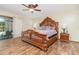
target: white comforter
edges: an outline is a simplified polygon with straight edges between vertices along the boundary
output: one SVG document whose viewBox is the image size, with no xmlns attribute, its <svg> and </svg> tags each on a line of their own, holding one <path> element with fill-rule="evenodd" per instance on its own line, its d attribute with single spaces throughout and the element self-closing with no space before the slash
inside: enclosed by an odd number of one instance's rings
<svg viewBox="0 0 79 59">
<path fill-rule="evenodd" d="M 57 33 L 56 30 L 35 30 L 38 32 L 42 34 L 44 34 L 48 36 L 49 37 Z"/>
</svg>

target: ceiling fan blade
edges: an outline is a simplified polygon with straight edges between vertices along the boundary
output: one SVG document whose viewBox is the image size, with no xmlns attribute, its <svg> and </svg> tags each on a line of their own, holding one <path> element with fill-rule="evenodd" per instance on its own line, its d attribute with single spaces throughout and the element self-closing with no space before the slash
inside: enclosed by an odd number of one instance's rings
<svg viewBox="0 0 79 59">
<path fill-rule="evenodd" d="M 42 11 L 39 9 L 33 9 L 36 11 Z"/>
<path fill-rule="evenodd" d="M 37 4 L 35 4 L 34 7 L 35 8 L 39 5 Z"/>
<path fill-rule="evenodd" d="M 23 11 L 28 11 L 28 9 L 23 9 Z"/>
<path fill-rule="evenodd" d="M 22 4 L 23 6 L 27 7 L 29 7 L 24 4 Z"/>
</svg>

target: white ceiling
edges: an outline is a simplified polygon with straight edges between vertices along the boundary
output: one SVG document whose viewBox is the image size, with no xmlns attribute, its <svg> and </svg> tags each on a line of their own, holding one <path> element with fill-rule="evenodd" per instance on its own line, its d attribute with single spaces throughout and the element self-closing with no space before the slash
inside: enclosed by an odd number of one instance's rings
<svg viewBox="0 0 79 59">
<path fill-rule="evenodd" d="M 27 8 L 25 7 L 20 4 L 0 4 L 0 10 L 5 11 L 11 12 L 24 17 L 40 17 L 46 15 L 52 15 L 50 14 L 55 15 L 60 14 L 66 12 L 64 13 L 68 12 L 72 12 L 70 11 L 74 12 L 74 10 L 78 10 L 79 10 L 79 9 L 78 9 L 79 5 L 75 4 L 39 4 L 38 8 L 42 10 L 41 12 L 36 12 L 36 11 L 33 13 L 32 13 L 28 11 L 23 11 L 23 9 Z"/>
</svg>

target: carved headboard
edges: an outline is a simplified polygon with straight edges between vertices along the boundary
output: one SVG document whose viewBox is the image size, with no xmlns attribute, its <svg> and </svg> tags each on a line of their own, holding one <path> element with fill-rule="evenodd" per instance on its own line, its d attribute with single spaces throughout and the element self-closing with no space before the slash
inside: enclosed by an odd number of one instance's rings
<svg viewBox="0 0 79 59">
<path fill-rule="evenodd" d="M 40 26 L 48 26 L 55 27 L 55 28 L 58 33 L 58 22 L 57 22 L 54 20 L 48 17 L 46 17 L 40 24 Z"/>
</svg>

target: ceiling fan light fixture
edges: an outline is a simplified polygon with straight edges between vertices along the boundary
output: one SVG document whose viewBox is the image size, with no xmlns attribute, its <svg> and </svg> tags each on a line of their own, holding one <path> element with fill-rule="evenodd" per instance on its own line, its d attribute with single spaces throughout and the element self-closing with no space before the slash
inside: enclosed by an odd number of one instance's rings
<svg viewBox="0 0 79 59">
<path fill-rule="evenodd" d="M 29 11 L 33 13 L 34 11 L 34 9 L 29 9 Z"/>
</svg>

